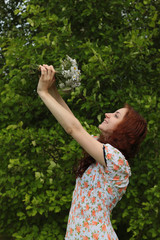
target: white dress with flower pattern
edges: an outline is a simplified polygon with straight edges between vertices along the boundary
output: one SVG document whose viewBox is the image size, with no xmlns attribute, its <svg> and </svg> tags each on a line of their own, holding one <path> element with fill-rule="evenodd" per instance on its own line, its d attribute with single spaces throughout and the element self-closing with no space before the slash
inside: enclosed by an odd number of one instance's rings
<svg viewBox="0 0 160 240">
<path fill-rule="evenodd" d="M 110 219 L 110 215 L 113 209 L 117 203 L 122 197 L 126 190 L 127 186 L 129 182 L 129 177 L 131 173 L 129 165 L 123 154 L 118 150 L 109 144 L 104 144 L 104 154 L 106 159 L 107 167 L 105 167 L 98 162 L 89 166 L 81 178 L 77 178 L 75 187 L 72 198 L 72 203 L 70 211 L 69 216 L 65 240 L 119 240 L 112 226 Z"/>
</svg>

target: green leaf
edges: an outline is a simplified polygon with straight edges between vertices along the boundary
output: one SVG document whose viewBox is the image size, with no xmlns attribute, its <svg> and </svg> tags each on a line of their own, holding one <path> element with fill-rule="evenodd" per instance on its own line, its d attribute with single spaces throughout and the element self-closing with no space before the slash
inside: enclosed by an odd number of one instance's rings
<svg viewBox="0 0 160 240">
<path fill-rule="evenodd" d="M 34 24 L 34 23 L 32 19 L 28 18 L 27 19 L 28 22 L 33 28 Z"/>
</svg>

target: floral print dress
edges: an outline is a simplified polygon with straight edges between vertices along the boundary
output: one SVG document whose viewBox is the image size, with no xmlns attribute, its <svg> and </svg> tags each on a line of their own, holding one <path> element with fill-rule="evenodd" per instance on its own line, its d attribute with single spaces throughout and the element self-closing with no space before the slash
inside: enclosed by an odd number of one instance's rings
<svg viewBox="0 0 160 240">
<path fill-rule="evenodd" d="M 105 167 L 98 162 L 94 164 L 90 165 L 81 178 L 77 178 L 75 187 L 72 198 L 72 203 L 70 211 L 69 216 L 65 240 L 102 240 L 100 239 L 109 240 L 119 240 L 112 226 L 110 219 L 110 215 L 113 209 L 117 203 L 122 197 L 126 190 L 131 172 L 129 165 L 123 154 L 118 150 L 109 144 L 104 144 L 104 156 L 106 160 L 107 166 Z"/>
</svg>

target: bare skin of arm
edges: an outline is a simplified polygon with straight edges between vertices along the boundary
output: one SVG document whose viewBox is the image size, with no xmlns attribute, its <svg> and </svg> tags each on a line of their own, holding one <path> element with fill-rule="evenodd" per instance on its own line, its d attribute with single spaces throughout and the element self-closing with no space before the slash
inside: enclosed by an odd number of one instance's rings
<svg viewBox="0 0 160 240">
<path fill-rule="evenodd" d="M 44 103 L 53 115 L 61 125 L 67 133 L 73 137 L 82 147 L 87 152 L 97 161 L 103 165 L 105 166 L 105 163 L 103 155 L 103 144 L 99 142 L 90 135 L 83 127 L 77 118 L 76 118 L 68 107 L 59 95 L 58 91 L 54 89 L 54 92 L 52 88 L 52 94 L 49 93 L 49 90 L 54 83 L 55 85 L 55 76 L 54 78 L 55 72 L 53 66 L 49 66 L 45 65 L 46 66 L 41 66 L 41 76 L 38 83 L 37 92 Z"/>
<path fill-rule="evenodd" d="M 68 111 L 72 114 L 73 114 L 71 110 L 61 96 L 58 91 L 54 83 L 49 90 L 50 95 L 62 106 Z"/>
</svg>

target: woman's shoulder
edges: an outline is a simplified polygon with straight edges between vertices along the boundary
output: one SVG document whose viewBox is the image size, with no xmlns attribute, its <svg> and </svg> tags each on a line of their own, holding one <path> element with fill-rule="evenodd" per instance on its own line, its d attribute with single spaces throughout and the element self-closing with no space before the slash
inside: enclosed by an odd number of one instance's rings
<svg viewBox="0 0 160 240">
<path fill-rule="evenodd" d="M 118 166 L 118 168 L 124 168 L 125 170 L 127 169 L 129 173 L 131 172 L 129 164 L 127 160 L 120 150 L 119 150 L 110 144 L 106 143 L 108 144 L 104 144 L 104 156 L 106 159 L 108 165 L 114 165 L 114 169 L 115 168 L 116 168 L 115 166 Z"/>
<path fill-rule="evenodd" d="M 125 157 L 119 149 L 115 147 L 108 143 L 103 145 L 105 146 L 105 148 L 109 151 L 114 153 L 115 154 L 120 156 L 125 159 Z"/>
<path fill-rule="evenodd" d="M 123 169 L 121 170 L 126 171 L 130 174 L 128 175 L 131 175 L 131 171 L 128 161 L 125 157 L 124 155 L 119 149 L 108 143 L 103 143 L 102 142 L 103 146 L 104 157 L 106 164 L 107 165 L 111 167 L 111 166 L 118 169 Z M 92 135 L 92 137 L 98 140 L 99 137 L 94 135 Z M 96 166 L 98 167 L 100 163 Z"/>
<path fill-rule="evenodd" d="M 125 160 L 127 159 L 125 157 L 120 150 L 108 143 L 106 144 L 102 144 L 104 145 L 104 149 L 106 153 L 112 154 L 112 156 L 116 157 L 120 157 Z"/>
</svg>

